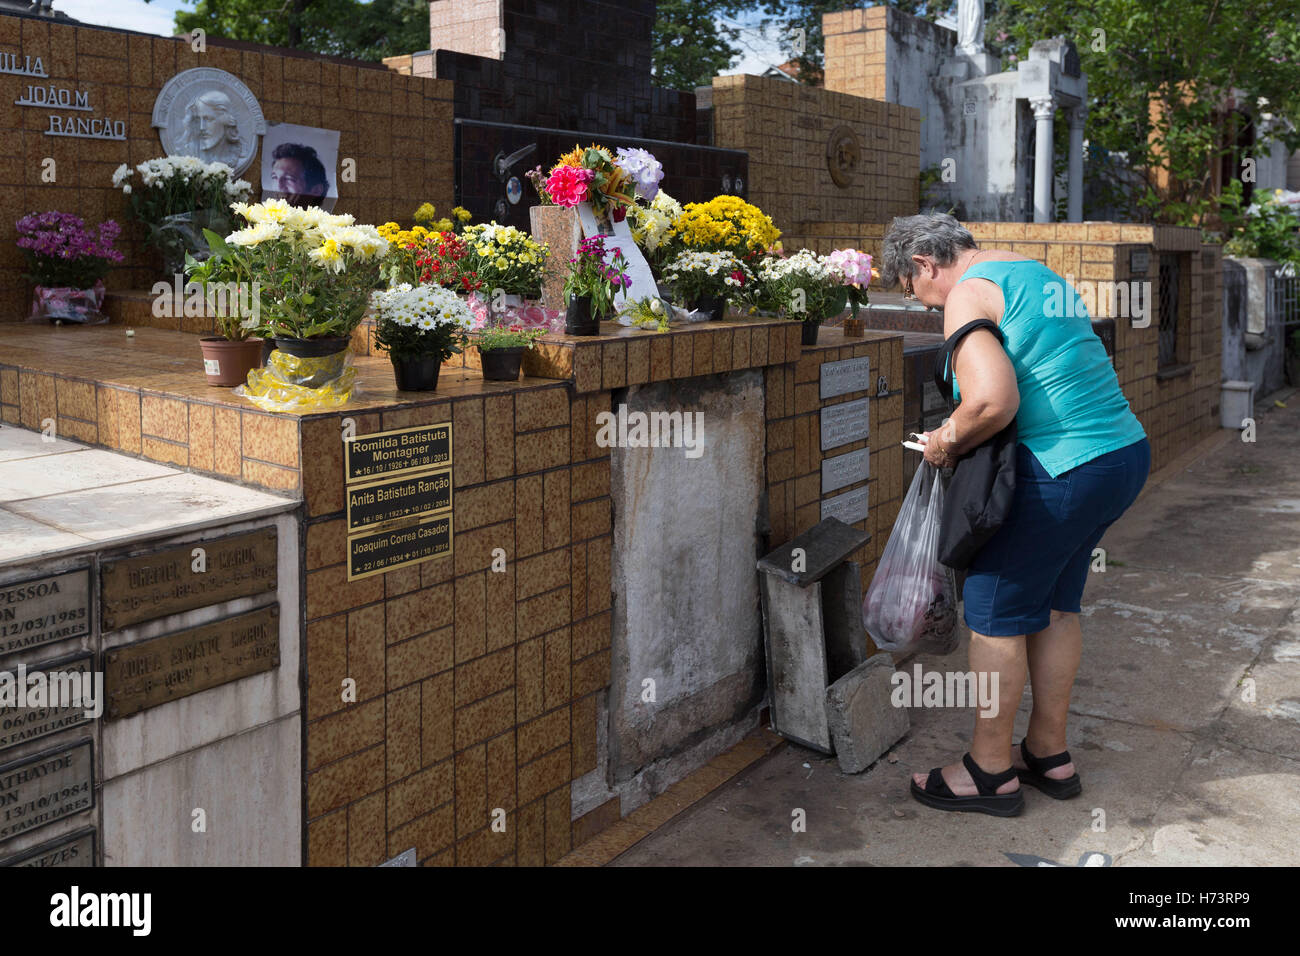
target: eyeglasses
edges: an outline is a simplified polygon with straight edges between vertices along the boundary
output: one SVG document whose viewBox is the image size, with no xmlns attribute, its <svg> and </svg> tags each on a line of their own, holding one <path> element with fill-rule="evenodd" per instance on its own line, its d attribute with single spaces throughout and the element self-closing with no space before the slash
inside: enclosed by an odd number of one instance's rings
<svg viewBox="0 0 1300 956">
<path fill-rule="evenodd" d="M 916 299 L 916 296 L 913 290 L 913 283 L 912 276 L 906 276 L 906 283 L 903 292 L 903 297 L 906 299 Z"/>
</svg>

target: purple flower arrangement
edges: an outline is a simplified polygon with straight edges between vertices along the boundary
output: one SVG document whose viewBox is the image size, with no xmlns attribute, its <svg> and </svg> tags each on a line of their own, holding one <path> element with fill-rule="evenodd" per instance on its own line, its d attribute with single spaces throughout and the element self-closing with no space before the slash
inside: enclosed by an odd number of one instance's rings
<svg viewBox="0 0 1300 956">
<path fill-rule="evenodd" d="M 103 278 L 110 266 L 124 262 L 124 255 L 113 246 L 121 231 L 120 225 L 111 219 L 91 228 L 78 216 L 56 211 L 28 214 L 17 222 L 18 244 L 28 262 L 29 270 L 28 279 L 38 286 L 87 289 Z"/>
<path fill-rule="evenodd" d="M 593 315 L 605 315 L 612 311 L 614 295 L 630 286 L 632 280 L 625 270 L 627 261 L 620 250 L 615 250 L 610 262 L 605 262 L 604 236 L 595 236 L 581 240 L 576 255 L 570 259 L 570 273 L 565 282 L 566 297 L 586 297 L 591 299 Z"/>
</svg>

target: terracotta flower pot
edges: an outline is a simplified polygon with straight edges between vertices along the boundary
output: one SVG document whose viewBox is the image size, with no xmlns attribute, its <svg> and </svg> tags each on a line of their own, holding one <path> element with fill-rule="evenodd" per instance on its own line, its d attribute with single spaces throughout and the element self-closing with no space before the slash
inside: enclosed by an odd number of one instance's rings
<svg viewBox="0 0 1300 956">
<path fill-rule="evenodd" d="M 481 368 L 484 380 L 501 381 L 518 381 L 525 346 L 518 346 L 485 350 L 480 350 Z"/>
<path fill-rule="evenodd" d="M 256 338 L 234 341 L 219 337 L 202 337 L 200 343 L 208 385 L 220 387 L 234 387 L 245 383 L 249 371 L 262 365 L 263 339 Z"/>
<path fill-rule="evenodd" d="M 396 385 L 399 391 L 429 391 L 436 390 L 442 360 L 436 356 L 410 359 L 401 359 L 390 356 L 394 371 Z"/>
</svg>

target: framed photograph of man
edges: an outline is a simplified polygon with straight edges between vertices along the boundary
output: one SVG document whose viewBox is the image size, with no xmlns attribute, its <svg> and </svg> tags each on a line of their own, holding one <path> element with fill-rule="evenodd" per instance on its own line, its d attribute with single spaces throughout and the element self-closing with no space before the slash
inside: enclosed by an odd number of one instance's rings
<svg viewBox="0 0 1300 956">
<path fill-rule="evenodd" d="M 337 162 L 340 135 L 338 131 L 282 123 L 269 125 L 262 141 L 262 200 L 281 198 L 296 206 L 314 206 L 331 212 L 337 200 Z"/>
</svg>

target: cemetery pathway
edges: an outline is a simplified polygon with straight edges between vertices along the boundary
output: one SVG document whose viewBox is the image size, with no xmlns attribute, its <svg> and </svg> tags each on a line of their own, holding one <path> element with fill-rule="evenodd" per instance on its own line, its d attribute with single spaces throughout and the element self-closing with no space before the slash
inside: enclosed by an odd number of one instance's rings
<svg viewBox="0 0 1300 956">
<path fill-rule="evenodd" d="M 1073 698 L 1069 746 L 1085 786 L 1081 797 L 1059 802 L 1026 787 L 1026 809 L 1017 819 L 934 811 L 915 802 L 908 793 L 909 774 L 948 762 L 968 747 L 972 710 L 912 708 L 912 729 L 887 756 L 859 775 L 842 775 L 834 759 L 787 742 L 619 856 L 610 865 L 1123 865 L 1300 865 L 1300 634 L 1300 391 L 1283 389 L 1256 405 L 1257 441 L 1244 443 L 1236 432 L 1221 432 L 1151 477 L 1137 502 L 1103 539 L 1108 568 L 1091 576 L 1084 599 L 1084 652 Z M 917 658 L 925 670 L 966 669 L 965 646 L 946 658 Z M 1028 718 L 1028 689 L 1016 720 L 1016 741 L 1022 737 Z M 792 832 L 794 810 L 806 811 L 806 832 Z"/>
</svg>

